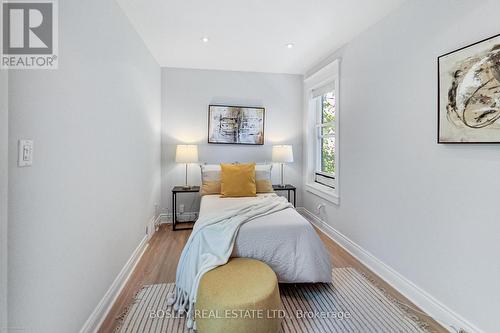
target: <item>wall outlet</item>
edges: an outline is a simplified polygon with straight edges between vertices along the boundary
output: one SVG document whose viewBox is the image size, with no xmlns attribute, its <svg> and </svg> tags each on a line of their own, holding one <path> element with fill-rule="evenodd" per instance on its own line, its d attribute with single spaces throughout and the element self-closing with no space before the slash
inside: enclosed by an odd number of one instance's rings
<svg viewBox="0 0 500 333">
<path fill-rule="evenodd" d="M 33 162 L 33 141 L 31 140 L 27 140 L 21 139 L 18 143 L 18 166 L 20 167 L 24 167 L 31 166 Z"/>
<path fill-rule="evenodd" d="M 184 213 L 185 209 L 185 208 L 184 204 L 180 204 L 179 207 L 179 213 L 182 213 L 180 214 Z"/>
<path fill-rule="evenodd" d="M 317 214 L 321 214 L 322 209 L 326 208 L 325 207 L 325 204 L 321 203 L 316 206 L 316 210 Z"/>
</svg>

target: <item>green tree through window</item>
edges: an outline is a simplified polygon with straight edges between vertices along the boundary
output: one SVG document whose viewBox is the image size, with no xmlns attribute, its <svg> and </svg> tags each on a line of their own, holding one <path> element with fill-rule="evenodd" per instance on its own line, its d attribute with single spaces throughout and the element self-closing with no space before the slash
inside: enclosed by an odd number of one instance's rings
<svg viewBox="0 0 500 333">
<path fill-rule="evenodd" d="M 322 95 L 322 99 L 321 122 L 323 126 L 320 128 L 321 132 L 320 135 L 321 139 L 321 171 L 330 174 L 335 174 L 335 129 L 336 105 L 335 94 L 333 91 Z"/>
</svg>

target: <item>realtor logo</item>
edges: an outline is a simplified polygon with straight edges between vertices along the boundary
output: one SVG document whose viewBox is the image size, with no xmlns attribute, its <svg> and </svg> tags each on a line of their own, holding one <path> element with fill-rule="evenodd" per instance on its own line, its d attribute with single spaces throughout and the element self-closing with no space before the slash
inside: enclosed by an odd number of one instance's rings
<svg viewBox="0 0 500 333">
<path fill-rule="evenodd" d="M 2 5 L 2 49 L 1 68 L 6 69 L 57 69 L 57 5 L 56 0 L 33 0 L 29 1 L 11 0 L 0 0 Z"/>
</svg>

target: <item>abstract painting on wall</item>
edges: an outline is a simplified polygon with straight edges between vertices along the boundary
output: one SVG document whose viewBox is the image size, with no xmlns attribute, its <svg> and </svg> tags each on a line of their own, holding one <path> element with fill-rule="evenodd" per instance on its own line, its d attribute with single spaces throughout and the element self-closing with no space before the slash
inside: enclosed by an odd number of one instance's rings
<svg viewBox="0 0 500 333">
<path fill-rule="evenodd" d="M 490 38 L 438 57 L 439 84 L 438 143 L 500 143 L 500 34 Z"/>
<path fill-rule="evenodd" d="M 229 144 L 239 144 L 260 145 L 264 145 L 264 117 L 265 109 L 261 107 L 222 106 L 220 105 L 209 105 L 208 136 L 208 143 Z"/>
</svg>

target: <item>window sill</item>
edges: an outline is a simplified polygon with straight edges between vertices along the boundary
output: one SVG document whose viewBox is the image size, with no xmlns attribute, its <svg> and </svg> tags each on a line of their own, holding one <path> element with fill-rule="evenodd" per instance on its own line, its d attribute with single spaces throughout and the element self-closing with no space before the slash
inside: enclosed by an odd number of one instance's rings
<svg viewBox="0 0 500 333">
<path fill-rule="evenodd" d="M 339 203 L 339 197 L 337 193 L 332 189 L 322 185 L 314 183 L 307 183 L 305 186 L 306 191 L 311 193 L 324 199 L 334 204 L 338 205 Z"/>
</svg>

